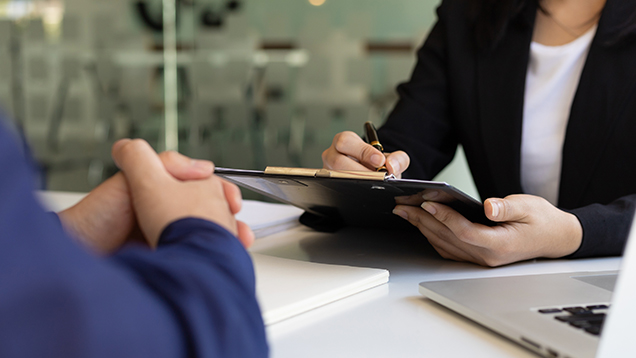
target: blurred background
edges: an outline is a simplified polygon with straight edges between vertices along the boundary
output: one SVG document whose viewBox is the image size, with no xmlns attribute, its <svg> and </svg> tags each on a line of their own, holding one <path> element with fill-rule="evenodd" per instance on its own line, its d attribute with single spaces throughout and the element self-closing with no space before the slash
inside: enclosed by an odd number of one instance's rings
<svg viewBox="0 0 636 358">
<path fill-rule="evenodd" d="M 362 124 L 369 119 L 379 127 L 396 101 L 395 86 L 409 77 L 415 60 L 414 54 L 435 20 L 435 0 L 0 0 L 0 108 L 9 115 L 23 134 L 42 169 L 41 187 L 49 190 L 88 191 L 117 171 L 109 155 L 112 143 L 122 137 L 143 137 L 157 150 L 173 149 L 190 156 L 213 160 L 217 166 L 263 170 L 267 165 L 322 167 L 320 153 L 330 145 L 333 135 L 347 129 L 362 134 Z M 477 196 L 460 152 L 456 163 L 440 177 Z"/>
</svg>

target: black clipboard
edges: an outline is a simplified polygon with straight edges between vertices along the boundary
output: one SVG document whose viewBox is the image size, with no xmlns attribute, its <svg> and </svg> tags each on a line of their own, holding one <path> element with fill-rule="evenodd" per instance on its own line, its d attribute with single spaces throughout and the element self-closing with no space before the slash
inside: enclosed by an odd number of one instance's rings
<svg viewBox="0 0 636 358">
<path fill-rule="evenodd" d="M 482 203 L 454 187 L 444 182 L 406 179 L 398 179 L 384 172 L 342 171 L 336 170 L 275 167 L 269 167 L 264 171 L 221 168 L 215 168 L 215 174 L 237 185 L 282 202 L 296 206 L 307 212 L 300 218 L 302 223 L 321 231 L 335 231 L 344 226 L 351 226 L 399 229 L 414 228 L 407 222 L 391 212 L 398 203 L 407 205 L 420 206 L 424 200 L 422 194 L 436 192 L 436 197 L 430 200 L 450 206 L 471 221 L 489 225 L 494 224 L 485 217 Z"/>
</svg>

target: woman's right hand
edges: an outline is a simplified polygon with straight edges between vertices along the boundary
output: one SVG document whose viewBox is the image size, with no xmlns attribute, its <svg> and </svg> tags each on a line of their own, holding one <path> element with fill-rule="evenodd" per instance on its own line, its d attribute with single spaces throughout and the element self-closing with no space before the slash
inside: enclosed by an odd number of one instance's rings
<svg viewBox="0 0 636 358">
<path fill-rule="evenodd" d="M 389 174 L 392 174 L 399 178 L 403 172 L 407 169 L 410 163 L 410 158 L 404 151 L 398 151 L 390 153 L 383 153 L 361 139 L 356 133 L 349 131 L 345 131 L 335 135 L 331 146 L 322 153 L 323 167 L 327 169 L 373 171 L 385 165 Z"/>
</svg>

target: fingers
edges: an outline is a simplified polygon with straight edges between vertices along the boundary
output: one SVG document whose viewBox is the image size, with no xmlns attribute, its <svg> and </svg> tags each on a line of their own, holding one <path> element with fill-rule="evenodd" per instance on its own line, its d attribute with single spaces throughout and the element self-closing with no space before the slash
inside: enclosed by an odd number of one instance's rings
<svg viewBox="0 0 636 358">
<path fill-rule="evenodd" d="M 536 247 L 546 246 L 539 242 L 545 239 L 533 237 L 532 232 L 536 234 L 537 228 L 533 228 L 528 223 L 507 221 L 496 226 L 490 227 L 479 224 L 472 223 L 451 208 L 442 204 L 430 202 L 425 202 L 421 207 L 436 220 L 451 231 L 453 235 L 437 235 L 443 240 L 465 253 L 468 256 L 462 257 L 460 252 L 438 242 L 435 243 L 451 254 L 476 263 L 486 266 L 494 267 L 529 258 L 541 256 Z M 506 215 L 517 218 L 528 216 L 521 208 L 530 205 L 521 198 L 514 198 L 506 203 L 507 197 L 502 206 L 496 208 L 504 210 L 497 213 L 497 217 L 502 218 Z M 435 233 L 444 232 L 438 229 Z M 540 235 L 545 238 L 550 235 Z M 487 207 L 486 211 L 492 209 Z M 457 237 L 457 241 L 452 240 Z"/>
<path fill-rule="evenodd" d="M 416 207 L 400 206 L 395 208 L 409 213 L 409 221 L 416 226 L 427 237 L 429 241 L 443 257 L 455 260 L 474 262 L 486 266 L 496 266 L 511 262 L 507 256 L 509 246 L 508 241 L 497 239 L 504 232 L 499 232 L 501 228 L 493 228 L 471 222 L 449 207 L 438 203 L 424 202 L 421 209 Z"/>
<path fill-rule="evenodd" d="M 361 164 L 356 160 L 350 157 L 345 156 L 340 153 L 335 152 L 331 147 L 323 152 L 322 157 L 323 163 L 323 167 L 327 169 L 342 170 L 347 170 L 368 171 L 372 169 L 365 166 Z"/>
<path fill-rule="evenodd" d="M 221 179 L 222 184 L 226 199 L 229 205 L 231 213 L 234 215 L 238 213 L 241 209 L 242 205 L 242 195 L 240 189 L 236 185 L 225 180 Z"/>
<path fill-rule="evenodd" d="M 146 141 L 138 139 L 123 139 L 114 144 L 112 150 L 112 157 L 117 165 L 125 175 L 132 198 L 139 225 L 151 247 L 155 247 L 160 233 L 169 222 L 169 217 L 166 213 L 173 209 L 173 205 L 168 205 L 163 198 L 164 194 L 169 193 L 171 183 L 178 183 L 167 171 L 158 155 Z"/>
<path fill-rule="evenodd" d="M 532 211 L 530 207 L 531 205 L 527 202 L 528 196 L 526 195 L 511 195 L 503 199 L 497 198 L 489 198 L 484 203 L 484 208 L 486 216 L 491 220 L 497 222 L 505 222 L 509 221 L 522 222 L 527 218 L 528 213 Z"/>
<path fill-rule="evenodd" d="M 146 141 L 139 139 L 129 140 L 131 139 L 122 139 L 114 144 L 112 150 L 112 157 L 118 167 L 125 173 L 130 186 L 144 185 L 150 181 L 167 177 L 168 173 L 156 152 L 152 148 Z"/>
<path fill-rule="evenodd" d="M 381 152 L 362 140 L 355 132 L 346 131 L 337 134 L 334 138 L 331 147 L 324 151 L 322 157 L 324 166 L 329 169 L 366 170 L 374 170 L 385 164 L 385 157 Z"/>
<path fill-rule="evenodd" d="M 112 147 L 113 158 L 126 177 L 132 198 L 135 212 L 141 229 L 151 247 L 156 246 L 160 234 L 166 226 L 178 219 L 190 217 L 206 219 L 217 223 L 238 237 L 244 246 L 249 246 L 254 241 L 254 235 L 246 224 L 237 224 L 234 216 L 241 208 L 241 195 L 238 187 L 212 175 L 213 163 L 204 161 L 194 161 L 175 152 L 168 152 L 158 155 L 144 140 L 121 140 Z"/>
<path fill-rule="evenodd" d="M 105 254 L 112 253 L 124 243 L 135 226 L 135 219 L 130 200 L 128 188 L 123 173 L 117 173 L 94 189 L 78 203 L 58 214 L 66 230 L 96 252 Z"/>
<path fill-rule="evenodd" d="M 401 175 L 408 167 L 410 164 L 410 157 L 403 151 L 397 151 L 391 153 L 387 155 L 386 160 L 386 166 L 389 173 L 395 175 L 396 177 Z"/>
<path fill-rule="evenodd" d="M 513 225 L 517 228 L 523 228 L 525 240 L 519 240 L 516 246 L 519 252 L 525 254 L 529 253 L 536 257 L 545 257 L 554 258 L 569 255 L 578 249 L 582 240 L 582 227 L 575 215 L 560 210 L 543 198 L 536 195 L 510 195 L 503 199 L 493 198 L 487 199 L 484 205 L 487 216 L 492 217 L 494 221 L 505 221 L 502 225 Z"/>
<path fill-rule="evenodd" d="M 441 230 L 427 229 L 430 227 L 434 227 L 435 218 L 430 218 L 431 223 L 420 225 L 418 227 L 422 233 L 428 240 L 429 242 L 434 248 L 443 258 L 458 261 L 465 261 L 476 262 L 475 257 L 468 251 L 462 248 L 466 246 L 453 236 L 452 233 L 446 230 L 447 228 Z M 446 233 L 444 236 L 437 233 Z"/>
<path fill-rule="evenodd" d="M 167 151 L 158 155 L 158 156 L 166 171 L 171 174 L 174 178 L 181 180 L 196 180 L 208 178 L 213 173 L 214 165 L 211 161 L 194 159 L 188 157 L 174 151 Z M 127 139 L 122 139 L 113 145 L 113 158 L 119 167 L 123 170 L 124 161 L 127 162 L 133 161 L 133 166 L 141 165 L 143 169 L 158 169 L 156 159 L 150 160 L 149 157 L 157 157 L 156 153 L 147 142 L 137 139 L 133 140 Z M 131 156 L 122 152 L 127 150 L 136 153 L 136 156 Z"/>
<path fill-rule="evenodd" d="M 399 205 L 394 209 L 394 213 L 407 220 L 419 229 L 429 242 L 442 257 L 449 259 L 460 261 L 467 261 L 476 262 L 475 258 L 470 252 L 471 247 L 457 239 L 451 230 L 437 220 L 430 214 L 418 207 L 405 205 Z"/>
<path fill-rule="evenodd" d="M 237 227 L 237 236 L 239 240 L 246 249 L 250 247 L 253 243 L 255 239 L 254 233 L 253 232 L 249 226 L 245 223 L 241 221 L 236 221 Z"/>
<path fill-rule="evenodd" d="M 417 227 L 427 238 L 431 244 L 443 257 L 455 260 L 468 261 L 492 267 L 537 257 L 561 257 L 572 253 L 580 246 L 582 231 L 580 223 L 574 215 L 559 210 L 543 198 L 529 195 L 512 195 L 503 199 L 491 198 L 485 202 L 484 209 L 489 219 L 499 221 L 498 225 L 491 227 L 471 222 L 449 207 L 440 203 L 424 202 L 421 209 L 413 206 L 403 205 L 396 206 L 394 213 L 401 216 Z"/>
<path fill-rule="evenodd" d="M 421 207 L 438 221 L 451 230 L 456 237 L 463 242 L 474 246 L 483 247 L 491 247 L 493 243 L 489 236 L 484 234 L 482 231 L 476 230 L 479 225 L 471 222 L 456 211 L 445 205 L 432 202 L 424 202 Z"/>
<path fill-rule="evenodd" d="M 177 152 L 173 151 L 166 151 L 159 154 L 159 157 L 163 163 L 167 171 L 174 177 L 179 180 L 185 181 L 186 180 L 195 180 L 204 179 L 212 175 L 214 169 L 214 165 L 211 161 L 192 159 Z"/>
</svg>

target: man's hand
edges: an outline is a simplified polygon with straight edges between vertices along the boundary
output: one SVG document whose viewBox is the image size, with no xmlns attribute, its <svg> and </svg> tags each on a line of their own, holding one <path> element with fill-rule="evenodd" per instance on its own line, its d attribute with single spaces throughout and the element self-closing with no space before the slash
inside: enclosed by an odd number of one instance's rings
<svg viewBox="0 0 636 358">
<path fill-rule="evenodd" d="M 253 241 L 254 237 L 252 232 L 246 224 L 236 221 L 234 216 L 240 209 L 240 192 L 237 187 L 224 181 L 216 176 L 212 175 L 200 180 L 181 181 L 175 178 L 164 166 L 160 158 L 147 142 L 138 139 L 132 140 L 125 139 L 117 142 L 113 147 L 112 152 L 113 158 L 123 173 L 129 186 L 135 212 L 140 228 L 151 247 L 155 247 L 161 233 L 166 226 L 179 219 L 189 217 L 201 218 L 215 222 L 237 236 L 244 246 L 248 247 Z"/>
<path fill-rule="evenodd" d="M 467 261 L 494 267 L 518 261 L 540 257 L 555 258 L 561 257 L 574 253 L 582 242 L 582 228 L 577 218 L 572 214 L 560 210 L 541 197 L 529 195 L 512 195 L 503 199 L 491 198 L 484 203 L 485 214 L 490 220 L 500 223 L 493 227 L 472 223 L 455 211 L 443 204 L 428 202 L 422 203 L 422 208 L 404 205 L 395 206 L 394 213 L 406 219 L 420 230 L 442 257 L 459 261 Z"/>
<path fill-rule="evenodd" d="M 355 132 L 345 131 L 335 135 L 331 146 L 322 153 L 323 166 L 327 169 L 354 170 L 366 171 L 373 170 L 385 165 L 389 174 L 393 174 L 398 178 L 407 169 L 410 163 L 410 158 L 405 152 L 401 151 L 390 153 L 383 153 L 361 139 Z"/>
<path fill-rule="evenodd" d="M 117 173 L 93 190 L 77 204 L 63 211 L 58 214 L 65 228 L 87 246 L 97 252 L 107 254 L 119 249 L 128 239 L 144 240 L 138 228 L 130 197 L 128 185 L 122 173 Z M 159 154 L 162 163 L 168 172 L 178 180 L 196 180 L 208 178 L 212 175 L 214 168 L 213 163 L 205 160 L 194 160 L 172 151 Z M 239 190 L 228 183 L 228 189 L 231 193 L 232 204 L 238 213 L 240 209 L 240 191 L 237 199 L 234 190 Z"/>
</svg>

